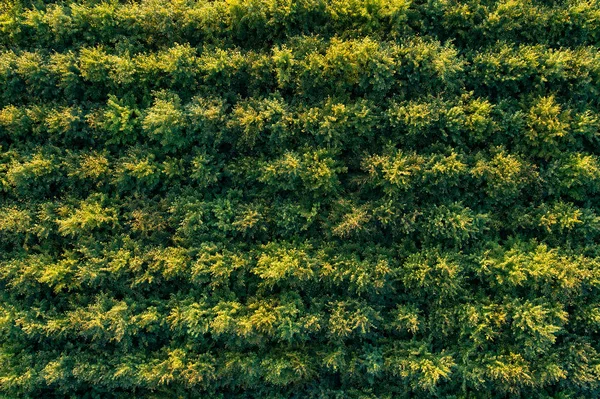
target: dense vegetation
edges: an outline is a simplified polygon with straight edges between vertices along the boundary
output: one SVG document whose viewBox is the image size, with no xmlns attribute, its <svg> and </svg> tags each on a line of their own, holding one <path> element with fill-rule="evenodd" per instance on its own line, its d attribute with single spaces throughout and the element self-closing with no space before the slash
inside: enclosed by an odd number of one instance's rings
<svg viewBox="0 0 600 399">
<path fill-rule="evenodd" d="M 600 3 L 596 0 L 208 0 L 80 1 L 3 0 L 0 5 L 0 397 L 11 398 L 564 398 L 600 397 Z"/>
</svg>

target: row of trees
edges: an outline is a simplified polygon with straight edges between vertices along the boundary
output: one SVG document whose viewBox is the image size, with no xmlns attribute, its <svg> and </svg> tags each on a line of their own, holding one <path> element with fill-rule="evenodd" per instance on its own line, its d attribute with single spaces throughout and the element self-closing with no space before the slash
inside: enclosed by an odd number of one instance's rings
<svg viewBox="0 0 600 399">
<path fill-rule="evenodd" d="M 156 0 L 131 1 L 107 0 L 64 1 L 44 0 L 6 0 L 0 10 L 0 44 L 28 48 L 42 48 L 65 49 L 100 43 L 109 45 L 125 43 L 139 49 L 167 46 L 175 42 L 190 43 L 194 46 L 208 44 L 237 44 L 249 47 L 265 47 L 295 35 L 310 35 L 354 37 L 368 36 L 383 37 L 400 37 L 412 35 L 428 35 L 443 40 L 453 39 L 462 46 L 475 48 L 502 39 L 518 42 L 540 43 L 555 46 L 573 46 L 596 43 L 600 38 L 600 13 L 597 0 L 540 1 L 524 0 L 497 1 L 473 0 L 466 2 L 451 1 L 369 0 L 364 1 L 352 0 L 253 0 L 249 1 L 229 0 L 181 0 L 165 2 Z"/>
<path fill-rule="evenodd" d="M 124 148 L 151 143 L 161 143 L 161 147 L 151 150 L 158 154 L 183 154 L 191 144 L 211 151 L 227 143 L 241 155 L 277 154 L 310 146 L 331 151 L 350 150 L 356 155 L 370 145 L 374 150 L 397 142 L 406 150 L 422 150 L 435 153 L 437 147 L 452 146 L 458 150 L 485 150 L 488 145 L 505 147 L 532 160 L 564 155 L 566 150 L 575 149 L 592 154 L 598 146 L 597 131 L 600 122 L 594 106 L 588 104 L 582 108 L 559 102 L 556 96 L 524 97 L 493 104 L 489 99 L 469 93 L 445 99 L 430 97 L 401 101 L 395 98 L 379 103 L 368 100 L 345 101 L 329 97 L 314 105 L 293 105 L 277 94 L 269 97 L 244 99 L 232 104 L 215 97 L 196 96 L 185 104 L 175 92 L 158 91 L 148 108 L 139 107 L 130 97 L 120 98 L 111 95 L 105 104 L 66 105 L 58 103 L 41 103 L 26 105 L 9 105 L 0 109 L 0 143 L 21 150 L 45 144 L 60 145 L 67 142 L 71 150 L 82 150 L 95 143 L 104 146 L 113 156 L 122 153 Z"/>
<path fill-rule="evenodd" d="M 151 103 L 154 92 L 171 89 L 185 101 L 200 93 L 232 102 L 249 96 L 264 97 L 276 91 L 289 101 L 308 104 L 320 101 L 326 96 L 344 99 L 363 98 L 379 101 L 393 97 L 405 100 L 429 96 L 456 95 L 468 90 L 497 102 L 525 94 L 543 96 L 556 95 L 580 105 L 591 103 L 597 107 L 599 91 L 596 83 L 600 76 L 600 57 L 595 46 L 553 49 L 549 46 L 498 42 L 491 46 L 476 50 L 462 50 L 455 45 L 419 37 L 390 42 L 367 38 L 343 40 L 336 38 L 329 40 L 316 37 L 293 37 L 284 43 L 267 50 L 246 50 L 235 47 L 217 48 L 209 46 L 200 50 L 187 44 L 179 44 L 153 52 L 134 52 L 99 46 L 61 52 L 9 50 L 0 52 L 0 84 L 2 105 L 61 100 L 69 105 L 87 102 L 105 102 L 111 95 L 127 97 L 143 104 Z"/>
</svg>

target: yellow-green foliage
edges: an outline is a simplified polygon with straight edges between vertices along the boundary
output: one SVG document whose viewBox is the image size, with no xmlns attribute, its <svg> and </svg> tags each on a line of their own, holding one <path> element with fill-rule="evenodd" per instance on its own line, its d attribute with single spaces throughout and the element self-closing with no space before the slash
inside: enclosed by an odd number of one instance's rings
<svg viewBox="0 0 600 399">
<path fill-rule="evenodd" d="M 509 398 L 600 398 L 600 3 L 596 0 L 0 0 L 0 398 L 308 399 Z"/>
</svg>

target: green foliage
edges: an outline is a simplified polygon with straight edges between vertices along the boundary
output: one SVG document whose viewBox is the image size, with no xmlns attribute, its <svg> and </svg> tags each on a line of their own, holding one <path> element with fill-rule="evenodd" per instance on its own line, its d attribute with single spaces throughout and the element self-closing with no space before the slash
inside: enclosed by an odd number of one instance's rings
<svg viewBox="0 0 600 399">
<path fill-rule="evenodd" d="M 600 397 L 600 5 L 597 0 L 540 1 L 536 0 L 364 0 L 8 0 L 0 1 L 0 398 L 362 398 L 592 398 Z"/>
</svg>

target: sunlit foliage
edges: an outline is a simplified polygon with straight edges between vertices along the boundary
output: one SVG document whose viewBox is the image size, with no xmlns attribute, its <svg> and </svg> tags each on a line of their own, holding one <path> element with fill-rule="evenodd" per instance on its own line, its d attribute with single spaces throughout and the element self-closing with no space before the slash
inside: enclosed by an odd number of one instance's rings
<svg viewBox="0 0 600 399">
<path fill-rule="evenodd" d="M 456 398 L 600 398 L 600 3 L 596 0 L 429 0 L 0 0 L 0 398 L 274 398 Z"/>
</svg>

